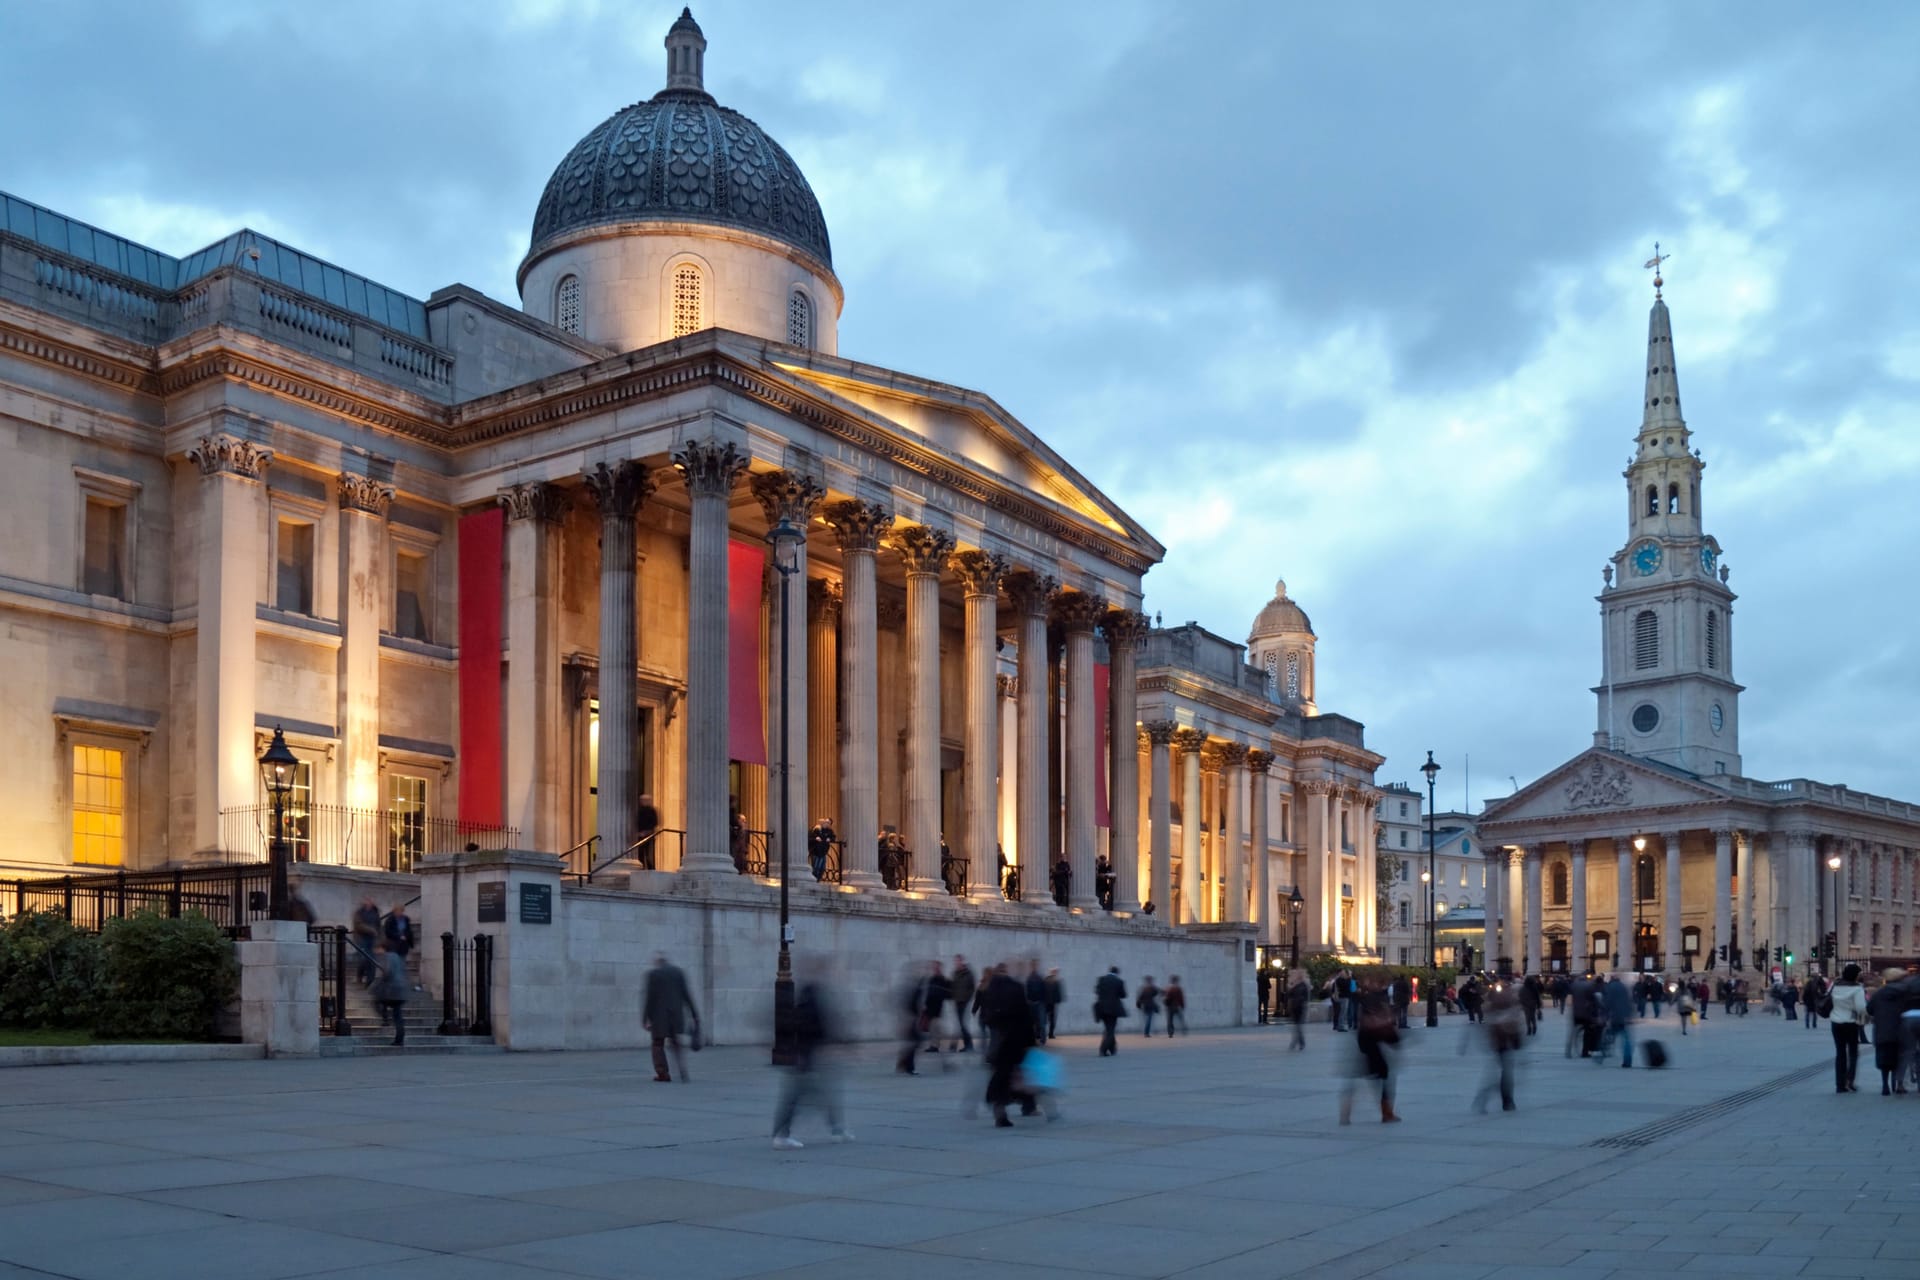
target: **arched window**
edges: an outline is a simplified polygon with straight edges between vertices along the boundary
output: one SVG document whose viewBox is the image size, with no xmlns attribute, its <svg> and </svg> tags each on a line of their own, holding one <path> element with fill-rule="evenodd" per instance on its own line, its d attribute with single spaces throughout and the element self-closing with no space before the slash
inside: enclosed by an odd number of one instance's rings
<svg viewBox="0 0 1920 1280">
<path fill-rule="evenodd" d="M 1300 700 L 1302 685 L 1300 655 L 1296 653 L 1287 654 L 1286 666 L 1285 697 L 1289 700 Z"/>
<path fill-rule="evenodd" d="M 1411 910 L 1410 903 L 1404 899 L 1399 902 L 1398 919 L 1398 925 L 1402 928 L 1409 927 L 1411 922 Z"/>
<path fill-rule="evenodd" d="M 1717 670 L 1719 666 L 1719 650 L 1720 644 L 1718 611 L 1710 608 L 1706 613 L 1705 624 L 1705 649 L 1706 665 L 1709 670 Z"/>
<path fill-rule="evenodd" d="M 577 275 L 569 274 L 562 277 L 556 288 L 553 316 L 555 325 L 568 333 L 577 334 L 581 332 L 581 286 Z"/>
<path fill-rule="evenodd" d="M 672 280 L 672 336 L 677 338 L 696 332 L 703 327 L 704 278 L 700 268 L 690 263 L 684 263 L 675 268 Z"/>
<path fill-rule="evenodd" d="M 1568 906 L 1570 882 L 1568 863 L 1556 862 L 1551 865 L 1551 899 L 1554 906 Z"/>
<path fill-rule="evenodd" d="M 1657 614 L 1651 610 L 1644 610 L 1636 614 L 1634 628 L 1634 665 L 1637 670 L 1655 669 L 1659 661 L 1659 642 Z"/>
<path fill-rule="evenodd" d="M 787 341 L 789 345 L 805 348 L 813 347 L 813 306 L 806 292 L 796 289 L 790 293 L 787 322 Z"/>
<path fill-rule="evenodd" d="M 1647 500 L 1646 515 L 1654 516 L 1659 514 L 1659 494 L 1657 485 L 1649 485 L 1647 491 Z"/>
<path fill-rule="evenodd" d="M 1677 483 L 1669 484 L 1668 501 L 1668 514 L 1680 514 L 1680 490 Z"/>
</svg>

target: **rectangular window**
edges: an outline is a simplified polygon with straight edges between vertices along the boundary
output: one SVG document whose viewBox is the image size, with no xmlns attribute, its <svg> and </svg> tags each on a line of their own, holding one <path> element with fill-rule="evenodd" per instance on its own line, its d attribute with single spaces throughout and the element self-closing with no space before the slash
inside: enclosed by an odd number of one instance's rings
<svg viewBox="0 0 1920 1280">
<path fill-rule="evenodd" d="M 311 615 L 313 610 L 314 546 L 315 527 L 311 523 L 281 519 L 277 525 L 276 580 L 275 607 L 283 611 Z"/>
<path fill-rule="evenodd" d="M 425 826 L 427 819 L 427 779 L 419 776 L 394 773 L 387 776 L 386 804 L 389 833 L 388 852 L 390 869 L 397 872 L 410 872 L 416 858 L 425 853 Z"/>
<path fill-rule="evenodd" d="M 125 865 L 127 802 L 125 779 L 126 752 L 116 748 L 76 743 L 73 747 L 72 784 L 72 854 L 74 863 L 115 866 Z"/>
<path fill-rule="evenodd" d="M 1408 803 L 1402 800 L 1399 804 L 1399 816 L 1404 819 L 1408 816 Z"/>
<path fill-rule="evenodd" d="M 293 770 L 292 785 L 285 802 L 284 812 L 285 834 L 291 857 L 297 861 L 310 861 L 312 852 L 313 766 L 312 761 L 300 760 Z"/>
<path fill-rule="evenodd" d="M 83 579 L 82 587 L 87 594 L 127 599 L 125 558 L 126 552 L 127 508 L 125 504 L 89 496 L 85 500 Z"/>
<path fill-rule="evenodd" d="M 1409 834 L 1406 830 L 1399 831 L 1399 847 L 1404 848 L 1408 847 L 1409 843 Z"/>
<path fill-rule="evenodd" d="M 1463 863 L 1460 869 L 1460 878 L 1459 883 L 1462 888 L 1468 887 L 1468 869 L 1467 865 Z"/>
<path fill-rule="evenodd" d="M 428 621 L 431 605 L 431 562 L 428 555 L 399 550 L 395 556 L 394 634 L 404 638 L 425 642 L 431 640 Z"/>
</svg>

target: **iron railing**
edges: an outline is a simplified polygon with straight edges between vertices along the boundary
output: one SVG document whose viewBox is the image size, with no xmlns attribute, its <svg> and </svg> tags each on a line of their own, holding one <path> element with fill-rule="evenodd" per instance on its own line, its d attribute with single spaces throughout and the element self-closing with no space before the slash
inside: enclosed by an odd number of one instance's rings
<svg viewBox="0 0 1920 1280">
<path fill-rule="evenodd" d="M 658 828 L 636 840 L 622 852 L 595 862 L 592 857 L 593 849 L 600 838 L 596 835 L 567 853 L 568 867 L 561 873 L 580 885 L 589 884 L 595 875 L 625 859 L 635 860 L 648 870 L 658 869 L 657 852 L 664 837 L 672 837 L 683 855 L 685 831 L 681 829 Z"/>
<path fill-rule="evenodd" d="M 901 846 L 883 846 L 878 852 L 879 873 L 886 888 L 898 891 L 907 889 L 911 881 L 913 855 L 911 851 Z"/>
<path fill-rule="evenodd" d="M 1020 866 L 1009 865 L 1001 868 L 1001 890 L 1007 901 L 1022 901 L 1022 881 Z"/>
<path fill-rule="evenodd" d="M 205 916 L 230 936 L 238 936 L 254 921 L 268 918 L 270 873 L 266 865 L 233 865 L 203 868 L 141 872 L 120 872 L 0 881 L 0 916 L 10 917 L 33 911 L 50 911 L 61 915 L 79 928 L 98 932 L 108 920 L 148 911 L 174 919 L 195 911 Z"/>
<path fill-rule="evenodd" d="M 965 897 L 967 893 L 970 860 L 948 854 L 942 856 L 941 865 L 942 878 L 946 891 L 950 896 Z"/>
<path fill-rule="evenodd" d="M 442 934 L 442 1020 L 437 1032 L 442 1035 L 491 1036 L 491 990 L 493 939 L 489 934 L 478 934 L 463 942 L 448 932 Z"/>
<path fill-rule="evenodd" d="M 333 805 L 304 805 L 283 810 L 283 835 L 293 861 L 395 872 L 411 872 L 418 857 L 459 852 L 468 848 L 501 849 L 517 847 L 518 829 L 431 817 L 419 811 L 357 808 Z M 255 805 L 222 810 L 222 846 L 231 862 L 266 861 L 272 845 L 273 806 Z"/>
<path fill-rule="evenodd" d="M 321 1034 L 339 1037 L 352 1035 L 352 1027 L 346 1015 L 346 987 L 350 945 L 348 928 L 340 926 L 309 925 L 308 938 L 317 944 L 319 953 L 319 985 L 320 995 L 319 1024 Z"/>
</svg>

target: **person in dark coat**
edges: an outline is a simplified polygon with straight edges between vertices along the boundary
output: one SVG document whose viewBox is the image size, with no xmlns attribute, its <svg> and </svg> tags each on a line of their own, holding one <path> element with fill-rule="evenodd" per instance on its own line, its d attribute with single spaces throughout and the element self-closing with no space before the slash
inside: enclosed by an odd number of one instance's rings
<svg viewBox="0 0 1920 1280">
<path fill-rule="evenodd" d="M 1068 905 L 1072 874 L 1070 861 L 1063 855 L 1053 866 L 1051 876 L 1053 897 L 1057 905 L 1064 908 Z"/>
<path fill-rule="evenodd" d="M 353 914 L 351 921 L 351 937 L 357 956 L 357 974 L 361 987 L 370 986 L 375 976 L 376 962 L 375 953 L 382 931 L 383 924 L 378 906 L 373 897 L 367 895 Z"/>
<path fill-rule="evenodd" d="M 386 918 L 383 931 L 389 950 L 397 953 L 404 961 L 416 943 L 412 922 L 406 911 L 406 904 L 396 904 Z"/>
<path fill-rule="evenodd" d="M 1408 1029 L 1409 1012 L 1412 1001 L 1412 981 L 1406 973 L 1397 975 L 1391 980 L 1389 991 L 1391 1002 L 1396 1017 L 1398 1029 Z"/>
<path fill-rule="evenodd" d="M 647 974 L 642 1004 L 643 1026 L 651 1035 L 651 1053 L 656 1082 L 670 1082 L 667 1051 L 670 1046 L 682 1083 L 688 1080 L 681 1037 L 688 1033 L 689 1016 L 694 1044 L 698 1044 L 700 1018 L 683 972 L 668 961 L 664 953 L 657 953 L 653 967 Z"/>
<path fill-rule="evenodd" d="M 929 1018 L 929 1007 L 934 997 L 933 980 L 938 971 L 938 962 L 930 968 L 915 967 L 909 970 L 903 989 L 902 1010 L 902 1048 L 896 1059 L 896 1071 L 901 1074 L 917 1075 L 916 1057 L 926 1034 Z"/>
<path fill-rule="evenodd" d="M 395 1038 L 391 1043 L 397 1047 L 404 1046 L 405 1036 L 404 1006 L 411 994 L 411 985 L 403 956 L 391 950 L 383 940 L 376 944 L 375 967 L 376 972 L 370 991 L 373 1001 L 381 1012 L 383 1023 L 390 1020 L 394 1028 Z"/>
<path fill-rule="evenodd" d="M 1064 999 L 1064 988 L 1057 969 L 1049 969 L 1044 981 L 1045 996 L 1043 1001 L 1045 1018 L 1045 1035 L 1049 1041 L 1057 1036 L 1057 1020 L 1058 1010 Z"/>
<path fill-rule="evenodd" d="M 772 1145 L 777 1149 L 798 1149 L 805 1145 L 791 1137 L 791 1124 L 801 1101 L 817 1096 L 826 1110 L 832 1142 L 851 1142 L 854 1136 L 844 1125 L 837 1075 L 828 1057 L 826 1047 L 839 1037 L 830 1001 L 821 983 L 803 979 L 796 988 L 793 1015 L 794 1062 L 786 1075 L 776 1111 Z"/>
<path fill-rule="evenodd" d="M 1034 959 L 1024 983 L 1024 993 L 1029 1005 L 1034 1025 L 1034 1044 L 1044 1044 L 1046 1040 L 1046 1017 L 1045 1013 L 1046 983 L 1040 972 L 1038 961 Z"/>
<path fill-rule="evenodd" d="M 1125 1015 L 1126 988 L 1116 965 L 1096 981 L 1093 1013 L 1104 1029 L 1099 1049 L 1099 1056 L 1111 1056 L 1117 1053 L 1116 1030 L 1118 1020 Z"/>
<path fill-rule="evenodd" d="M 1539 1019 L 1543 1003 L 1544 993 L 1539 977 L 1529 974 L 1520 985 L 1518 999 L 1525 1020 L 1526 1034 L 1531 1036 L 1537 1033 Z"/>
<path fill-rule="evenodd" d="M 1006 1109 L 1008 1102 L 1019 1100 L 1023 1116 L 1037 1114 L 1037 1100 L 1031 1092 L 1014 1088 L 1013 1080 L 1034 1041 L 1034 1022 L 1023 985 L 1009 974 L 1004 964 L 996 967 L 992 976 L 979 990 L 982 1023 L 992 1031 L 992 1045 L 986 1058 L 992 1071 L 986 1087 L 986 1100 L 993 1112 L 996 1127 L 1012 1127 Z"/>
<path fill-rule="evenodd" d="M 1903 1015 L 1907 1010 L 1920 1007 L 1920 988 L 1898 968 L 1887 970 L 1885 983 L 1868 999 L 1866 1007 L 1875 1051 L 1875 1065 L 1881 1074 L 1882 1096 L 1907 1093 L 1905 1074 L 1902 1068 L 1903 1034 Z"/>
<path fill-rule="evenodd" d="M 1167 1034 L 1170 1039 L 1174 1035 L 1177 1027 L 1180 1034 L 1187 1034 L 1187 1027 L 1185 1015 L 1186 996 L 1178 975 L 1171 975 L 1163 992 L 1166 1015 Z"/>
<path fill-rule="evenodd" d="M 950 994 L 953 1005 L 958 1035 L 949 1047 L 956 1052 L 972 1052 L 973 1041 L 968 1022 L 968 1016 L 977 992 L 977 983 L 973 972 L 963 956 L 956 954 L 953 959 L 953 965 L 949 978 Z"/>
<path fill-rule="evenodd" d="M 829 857 L 837 837 L 829 819 L 821 817 L 809 831 L 807 839 L 807 854 L 810 869 L 816 881 L 821 881 L 826 873 Z"/>
<path fill-rule="evenodd" d="M 1399 1042 L 1398 1028 L 1388 993 L 1377 977 L 1370 977 L 1359 999 L 1359 1012 L 1354 1021 L 1354 1055 L 1350 1060 L 1339 1101 L 1339 1123 L 1350 1124 L 1356 1081 L 1364 1077 L 1377 1083 L 1382 1124 L 1400 1121 L 1394 1109 L 1395 1085 L 1386 1048 Z"/>
<path fill-rule="evenodd" d="M 1152 1037 L 1154 1019 L 1160 1011 L 1160 992 L 1150 975 L 1145 975 L 1135 997 L 1135 1006 L 1143 1013 L 1144 1035 L 1148 1038 Z"/>
<path fill-rule="evenodd" d="M 1311 987 L 1305 970 L 1297 968 L 1291 971 L 1287 995 L 1287 1006 L 1292 1025 L 1292 1038 L 1290 1050 L 1304 1050 L 1306 1046 L 1304 1028 L 1311 999 Z"/>
<path fill-rule="evenodd" d="M 1612 1038 L 1617 1037 L 1622 1046 L 1622 1068 L 1631 1068 L 1633 1046 L 1630 1025 L 1633 1020 L 1634 1002 L 1627 988 L 1616 971 L 1608 980 L 1600 992 L 1608 1036 Z M 1604 1051 L 1597 1060 L 1604 1061 Z"/>
</svg>

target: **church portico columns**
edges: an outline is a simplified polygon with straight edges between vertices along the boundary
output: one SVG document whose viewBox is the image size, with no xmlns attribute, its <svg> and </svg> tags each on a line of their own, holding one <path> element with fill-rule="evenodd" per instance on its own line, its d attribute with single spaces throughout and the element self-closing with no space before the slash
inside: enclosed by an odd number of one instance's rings
<svg viewBox="0 0 1920 1280">
<path fill-rule="evenodd" d="M 1093 911 L 1099 907 L 1094 881 L 1096 851 L 1095 792 L 1100 746 L 1096 739 L 1093 632 L 1106 608 L 1105 602 L 1078 590 L 1066 590 L 1056 597 L 1053 614 L 1064 630 L 1067 697 L 1066 732 L 1067 781 L 1066 790 L 1066 847 L 1070 867 L 1069 908 Z"/>
<path fill-rule="evenodd" d="M 1731 959 L 1731 936 L 1733 916 L 1733 843 L 1739 834 L 1731 829 L 1722 828 L 1714 831 L 1715 849 L 1714 874 L 1714 928 L 1706 968 L 1723 971 Z M 1720 957 L 1720 947 L 1728 947 L 1728 960 L 1723 962 Z"/>
<path fill-rule="evenodd" d="M 1570 925 L 1569 970 L 1576 975 L 1591 966 L 1590 945 L 1587 917 L 1587 863 L 1588 841 L 1576 838 L 1569 841 L 1570 865 Z"/>
<path fill-rule="evenodd" d="M 1136 611 L 1117 609 L 1107 612 L 1101 624 L 1109 650 L 1109 861 L 1113 878 L 1113 911 L 1132 914 L 1140 910 L 1139 879 L 1137 656 L 1138 643 L 1152 627 L 1149 618 Z"/>
<path fill-rule="evenodd" d="M 1616 837 L 1614 841 L 1616 852 L 1616 927 L 1612 944 L 1614 969 L 1632 965 L 1636 946 L 1633 891 L 1634 887 L 1635 863 L 1638 853 L 1634 846 L 1634 839 Z"/>
<path fill-rule="evenodd" d="M 818 818 L 836 819 L 839 811 L 838 716 L 838 633 L 842 610 L 842 593 L 838 582 L 815 578 L 807 583 L 807 671 L 808 697 L 806 732 L 808 827 Z M 834 821 L 836 833 L 840 833 L 840 822 Z"/>
<path fill-rule="evenodd" d="M 1242 743 L 1228 742 L 1221 745 L 1219 755 L 1227 800 L 1224 833 L 1216 873 L 1224 886 L 1224 910 L 1221 920 L 1230 924 L 1247 922 L 1247 865 L 1243 787 L 1248 747 Z"/>
<path fill-rule="evenodd" d="M 1504 885 L 1505 919 L 1504 953 L 1518 972 L 1524 970 L 1530 944 L 1528 938 L 1528 911 L 1529 901 L 1526 895 L 1525 854 L 1522 848 L 1510 847 L 1505 850 L 1506 876 Z"/>
<path fill-rule="evenodd" d="M 1181 910 L 1177 918 L 1180 924 L 1201 923 L 1202 868 L 1201 863 L 1202 799 L 1201 755 L 1206 743 L 1206 735 L 1197 729 L 1180 727 L 1174 734 L 1174 743 L 1181 751 L 1182 784 L 1181 819 L 1182 854 L 1179 892 Z"/>
<path fill-rule="evenodd" d="M 1007 567 L 1000 557 L 971 548 L 951 555 L 950 566 L 964 584 L 963 609 L 966 752 L 963 763 L 964 830 L 961 842 L 955 845 L 967 860 L 967 895 L 977 901 L 998 897 L 997 838 L 999 827 L 997 774 L 999 711 L 997 672 L 998 590 Z"/>
<path fill-rule="evenodd" d="M 729 501 L 734 485 L 747 468 L 748 456 L 732 443 L 689 441 L 672 452 L 672 463 L 683 479 L 690 499 L 687 682 L 687 849 L 682 871 L 732 873 L 728 775 L 728 551 Z"/>
<path fill-rule="evenodd" d="M 636 638 L 636 514 L 654 487 L 646 466 L 631 460 L 593 466 L 583 478 L 601 513 L 598 696 L 599 710 L 596 820 L 600 862 L 624 855 L 632 844 L 635 799 L 634 773 Z"/>
<path fill-rule="evenodd" d="M 1500 935 L 1499 924 L 1502 907 L 1502 892 L 1504 855 L 1496 850 L 1483 851 L 1483 874 L 1486 886 L 1483 913 L 1482 963 L 1480 967 L 1487 970 L 1495 970 L 1500 952 Z M 1424 900 L 1420 910 L 1425 911 Z"/>
<path fill-rule="evenodd" d="M 561 529 L 567 505 L 567 492 L 548 483 L 513 484 L 498 495 L 506 514 L 507 592 L 505 625 L 508 659 L 505 705 L 504 746 L 507 820 L 535 850 L 559 849 L 559 746 L 555 709 L 560 706 L 559 613 L 557 606 Z"/>
<path fill-rule="evenodd" d="M 1542 971 L 1543 948 L 1543 914 L 1542 871 L 1546 846 L 1536 844 L 1524 849 L 1525 916 L 1524 931 L 1525 959 L 1525 974 L 1538 974 Z"/>
<path fill-rule="evenodd" d="M 750 489 L 760 504 L 771 528 L 785 521 L 802 532 L 792 543 L 792 573 L 774 575 L 787 625 L 785 720 L 790 741 L 785 744 L 775 743 L 770 758 L 776 771 L 786 759 L 788 799 L 778 835 L 789 852 L 789 866 L 804 866 L 807 833 L 812 818 L 826 814 L 807 814 L 811 793 L 810 745 L 813 739 L 809 703 L 809 590 L 806 530 L 825 493 L 819 482 L 789 470 L 751 476 Z M 774 735 L 780 734 L 780 716 L 771 716 Z M 774 654 L 776 669 L 781 656 Z"/>
<path fill-rule="evenodd" d="M 1149 745 L 1149 901 L 1164 920 L 1174 919 L 1171 871 L 1171 747 L 1179 728 L 1175 720 L 1147 721 L 1143 726 Z"/>
<path fill-rule="evenodd" d="M 940 693 L 939 576 L 954 546 L 951 536 L 923 525 L 894 529 L 888 543 L 904 562 L 906 582 L 906 650 L 908 710 L 904 836 L 911 855 L 909 888 L 923 893 L 941 889 L 939 855 L 942 835 L 940 753 L 941 702 Z"/>
<path fill-rule="evenodd" d="M 1047 886 L 1052 857 L 1049 848 L 1048 671 L 1047 616 L 1056 585 L 1053 579 L 1029 570 L 1016 570 L 1006 576 L 1005 588 L 1015 620 L 1017 651 L 1016 725 L 1017 731 L 1015 805 L 1018 834 L 1016 846 L 1023 901 L 1036 906 L 1052 905 Z"/>
<path fill-rule="evenodd" d="M 1664 919 L 1663 923 L 1665 968 L 1669 974 L 1680 972 L 1684 965 L 1681 933 L 1682 925 L 1682 876 L 1681 861 L 1682 833 L 1676 829 L 1661 833 L 1665 854 L 1665 874 L 1663 880 Z"/>
<path fill-rule="evenodd" d="M 841 770 L 841 807 L 844 886 L 870 890 L 882 887 L 877 858 L 878 820 L 877 774 L 879 766 L 876 667 L 877 634 L 875 558 L 880 540 L 892 525 L 893 514 L 878 504 L 851 499 L 830 503 L 822 513 L 833 528 L 842 551 L 843 601 L 840 672 L 844 703 Z"/>
<path fill-rule="evenodd" d="M 1199 766 L 1202 778 L 1202 807 L 1197 818 L 1202 840 L 1200 914 L 1196 919 L 1208 923 L 1220 923 L 1224 896 L 1223 886 L 1224 860 L 1222 850 L 1222 830 L 1225 819 L 1221 807 L 1221 778 L 1224 767 L 1223 743 L 1209 740 L 1199 753 Z"/>
<path fill-rule="evenodd" d="M 1273 910 L 1269 845 L 1268 801 L 1267 782 L 1273 758 L 1270 752 L 1255 748 L 1248 751 L 1246 759 L 1250 816 L 1250 857 L 1252 861 L 1252 906 L 1250 918 L 1261 941 L 1275 941 L 1272 919 Z"/>
</svg>

